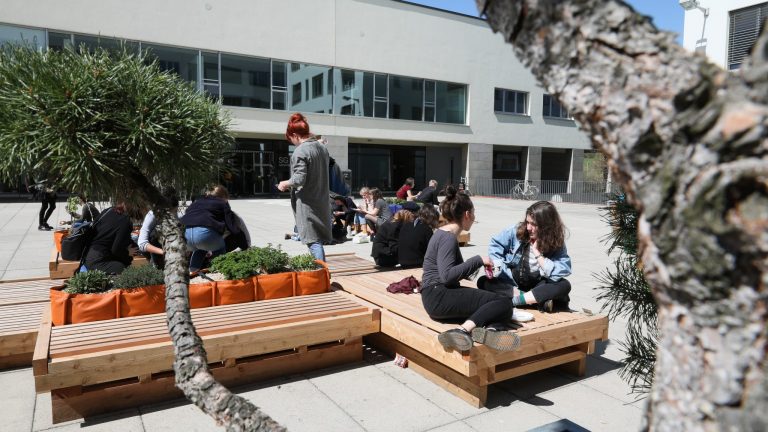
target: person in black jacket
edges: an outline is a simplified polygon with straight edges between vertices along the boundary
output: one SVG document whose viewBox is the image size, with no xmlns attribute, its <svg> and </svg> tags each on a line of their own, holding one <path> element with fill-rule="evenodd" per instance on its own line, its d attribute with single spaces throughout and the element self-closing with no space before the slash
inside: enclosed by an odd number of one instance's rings
<svg viewBox="0 0 768 432">
<path fill-rule="evenodd" d="M 137 253 L 138 249 L 132 242 L 131 235 L 133 225 L 127 214 L 125 203 L 121 203 L 104 211 L 93 226 L 94 236 L 88 248 L 85 261 L 85 267 L 89 270 L 101 270 L 108 274 L 120 274 L 132 261 L 132 256 Z"/>
<path fill-rule="evenodd" d="M 221 185 L 216 185 L 207 195 L 196 200 L 190 205 L 181 220 L 182 224 L 186 226 L 185 233 L 188 248 L 192 253 L 189 265 L 189 271 L 196 271 L 203 267 L 205 259 L 210 251 L 212 257 L 225 253 L 226 247 L 224 236 L 226 230 L 232 235 L 240 235 L 241 231 L 228 202 L 229 196 L 227 189 Z"/>
<path fill-rule="evenodd" d="M 408 224 L 412 223 L 414 217 L 412 212 L 408 210 L 398 210 L 392 219 L 386 221 L 380 225 L 372 243 L 372 250 L 371 255 L 378 266 L 385 267 L 395 267 L 398 263 L 398 246 L 400 230 L 403 224 Z"/>
<path fill-rule="evenodd" d="M 398 259 L 399 264 L 404 268 L 411 267 L 420 267 L 422 266 L 427 247 L 434 231 L 437 227 L 439 215 L 436 209 L 430 205 L 423 205 L 418 211 L 417 216 L 412 223 L 403 223 L 399 236 Z"/>
<path fill-rule="evenodd" d="M 429 181 L 429 186 L 425 187 L 420 193 L 413 198 L 413 200 L 427 204 L 434 205 L 438 205 L 438 193 L 437 189 L 438 183 L 435 179 Z"/>
</svg>

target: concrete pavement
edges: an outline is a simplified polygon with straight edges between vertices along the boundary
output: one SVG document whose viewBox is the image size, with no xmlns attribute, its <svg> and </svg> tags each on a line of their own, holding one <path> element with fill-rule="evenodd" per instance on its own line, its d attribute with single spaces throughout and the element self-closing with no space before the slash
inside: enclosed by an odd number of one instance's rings
<svg viewBox="0 0 768 432">
<path fill-rule="evenodd" d="M 638 430 L 644 404 L 629 393 L 629 386 L 617 376 L 622 356 L 618 344 L 624 337 L 625 322 L 618 320 L 610 323 L 610 341 L 598 344 L 595 353 L 588 358 L 586 376 L 574 377 L 553 368 L 491 386 L 487 408 L 476 409 L 410 370 L 394 366 L 391 358 L 368 347 L 363 362 L 278 379 L 233 389 L 251 400 L 292 431 L 523 431 L 565 418 L 592 431 Z M 0 371 L 0 431 L 78 430 L 99 431 L 196 431 L 219 430 L 208 417 L 184 400 L 146 406 L 111 415 L 56 425 L 51 424 L 51 403 L 49 395 L 35 395 L 31 368 Z M 38 202 L 0 203 L 0 279 L 7 280 L 46 275 L 52 242 L 52 233 L 37 231 Z M 574 267 L 571 308 L 599 311 L 593 275 L 611 264 L 600 239 L 609 231 L 595 206 L 560 203 L 558 208 L 570 232 L 566 242 Z M 307 249 L 298 242 L 282 239 L 294 227 L 289 201 L 283 199 L 232 200 L 231 206 L 247 222 L 254 245 L 279 244 L 289 253 L 304 253 Z M 488 241 L 493 234 L 522 219 L 529 202 L 489 198 L 474 198 L 477 218 L 470 245 L 461 249 L 464 257 L 487 253 Z M 346 243 L 326 247 L 326 253 L 352 252 L 370 260 L 370 244 Z M 49 223 L 67 218 L 63 203 L 59 203 Z"/>
</svg>

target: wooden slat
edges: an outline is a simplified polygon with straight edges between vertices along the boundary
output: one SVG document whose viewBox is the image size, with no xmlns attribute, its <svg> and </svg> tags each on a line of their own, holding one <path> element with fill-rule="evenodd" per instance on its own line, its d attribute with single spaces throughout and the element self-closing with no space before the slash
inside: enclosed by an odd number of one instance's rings
<svg viewBox="0 0 768 432">
<path fill-rule="evenodd" d="M 54 286 L 61 285 L 64 279 L 54 279 L 46 278 L 42 279 L 11 281 L 0 281 L 0 306 L 7 305 L 41 302 L 48 302 L 50 297 L 49 294 L 49 289 Z"/>
<path fill-rule="evenodd" d="M 43 312 L 39 326 L 32 361 L 33 375 L 37 376 L 47 374 L 48 370 L 48 356 L 52 324 L 50 316 L 50 308 L 46 308 Z"/>
<path fill-rule="evenodd" d="M 585 353 L 576 348 L 564 348 L 557 350 L 548 352 L 535 356 L 527 357 L 520 360 L 497 366 L 489 378 L 489 381 L 493 383 L 517 377 L 556 366 L 579 361 L 585 359 Z"/>
<path fill-rule="evenodd" d="M 364 273 L 376 271 L 376 266 L 374 262 L 365 259 L 357 256 L 353 253 L 341 253 L 339 254 L 334 254 L 326 255 L 326 262 L 332 277 L 335 277 L 343 274 L 356 273 Z"/>
</svg>

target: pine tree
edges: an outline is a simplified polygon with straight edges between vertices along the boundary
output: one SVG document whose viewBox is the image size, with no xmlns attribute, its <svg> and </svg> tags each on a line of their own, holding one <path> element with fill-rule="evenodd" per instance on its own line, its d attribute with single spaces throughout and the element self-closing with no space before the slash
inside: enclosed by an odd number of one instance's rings
<svg viewBox="0 0 768 432">
<path fill-rule="evenodd" d="M 625 200 L 623 195 L 615 195 L 609 206 L 601 208 L 603 219 L 613 230 L 603 239 L 608 245 L 608 254 L 619 250 L 613 266 L 595 275 L 601 285 L 596 289 L 601 292 L 597 297 L 598 302 L 602 302 L 602 311 L 606 311 L 612 320 L 623 316 L 627 321 L 626 341 L 619 342 L 626 357 L 619 375 L 630 384 L 633 393 L 644 394 L 649 391 L 653 382 L 653 371 L 656 358 L 655 354 L 658 340 L 657 313 L 657 305 L 652 295 L 650 287 L 643 274 L 642 263 L 638 258 L 637 219 L 637 211 Z"/>
</svg>

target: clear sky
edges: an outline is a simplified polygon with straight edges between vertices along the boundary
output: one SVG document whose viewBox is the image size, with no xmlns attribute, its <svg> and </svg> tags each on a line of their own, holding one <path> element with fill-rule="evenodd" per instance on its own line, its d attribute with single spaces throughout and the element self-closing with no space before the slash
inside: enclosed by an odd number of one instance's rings
<svg viewBox="0 0 768 432">
<path fill-rule="evenodd" d="M 684 15 L 684 11 L 679 5 L 679 0 L 626 0 L 635 10 L 652 18 L 655 25 L 660 29 L 673 32 L 678 35 L 677 42 L 682 44 L 682 38 Z M 406 0 L 412 3 L 421 4 L 433 7 L 452 11 L 474 16 L 478 16 L 476 5 L 474 0 Z"/>
</svg>

